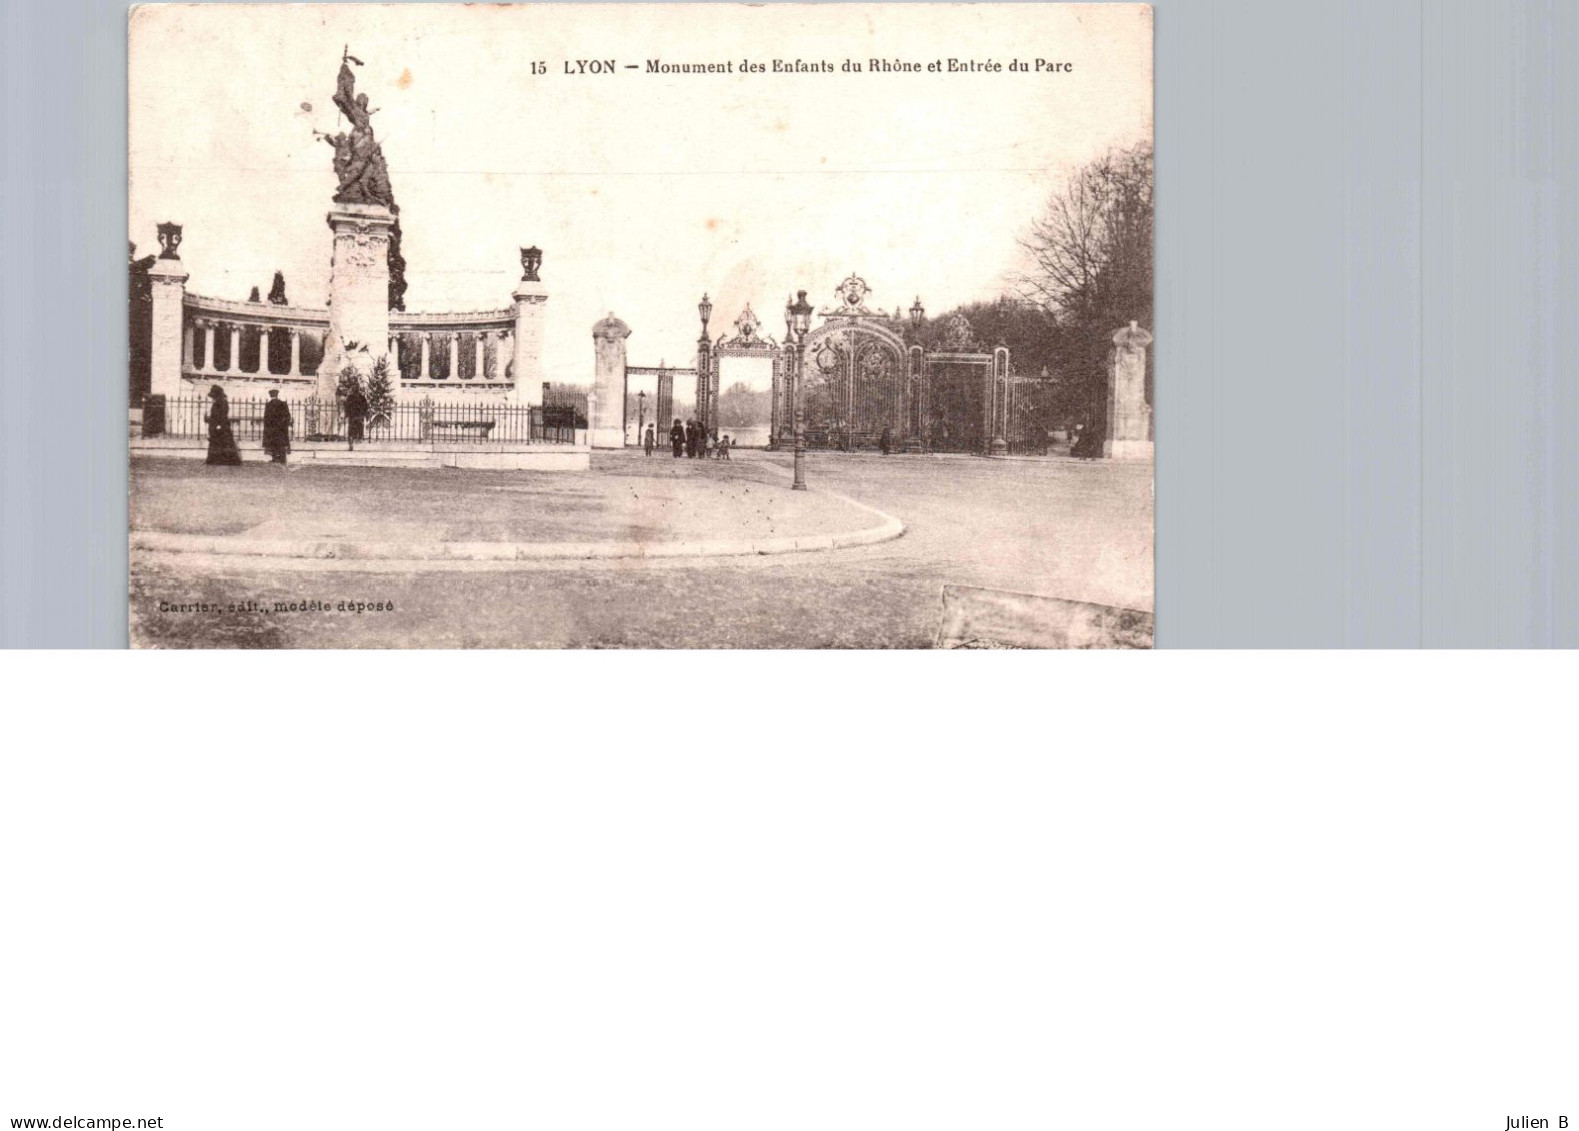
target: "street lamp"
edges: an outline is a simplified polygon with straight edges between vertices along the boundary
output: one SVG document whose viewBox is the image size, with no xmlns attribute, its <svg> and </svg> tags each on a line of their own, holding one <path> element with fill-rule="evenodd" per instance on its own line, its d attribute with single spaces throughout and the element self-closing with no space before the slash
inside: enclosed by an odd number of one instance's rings
<svg viewBox="0 0 1579 1131">
<path fill-rule="evenodd" d="M 919 294 L 909 312 L 912 325 L 915 330 L 920 331 L 925 313 Z"/>
<path fill-rule="evenodd" d="M 786 305 L 786 326 L 795 347 L 795 366 L 792 384 L 794 443 L 794 475 L 792 490 L 807 490 L 804 475 L 804 457 L 805 449 L 802 404 L 802 379 L 804 368 L 806 341 L 809 330 L 812 307 L 806 300 L 807 291 L 799 290 L 797 301 Z"/>
<path fill-rule="evenodd" d="M 707 327 L 714 307 L 705 291 L 697 307 L 701 322 L 701 331 L 697 344 L 696 414 L 705 429 L 716 427 L 716 422 L 713 401 L 717 398 L 714 388 L 713 357 Z"/>
</svg>

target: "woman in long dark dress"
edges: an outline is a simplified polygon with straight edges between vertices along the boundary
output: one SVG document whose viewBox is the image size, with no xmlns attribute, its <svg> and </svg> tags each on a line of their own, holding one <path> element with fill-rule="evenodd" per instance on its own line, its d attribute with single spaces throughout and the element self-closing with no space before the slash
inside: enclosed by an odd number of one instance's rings
<svg viewBox="0 0 1579 1131">
<path fill-rule="evenodd" d="M 675 418 L 669 434 L 673 457 L 680 458 L 686 441 L 686 435 L 684 427 L 679 418 Z"/>
<path fill-rule="evenodd" d="M 206 462 L 211 465 L 240 465 L 242 461 L 230 425 L 228 401 L 222 387 L 213 384 L 208 393 L 211 403 L 209 411 L 204 417 L 208 428 L 208 449 Z"/>
</svg>

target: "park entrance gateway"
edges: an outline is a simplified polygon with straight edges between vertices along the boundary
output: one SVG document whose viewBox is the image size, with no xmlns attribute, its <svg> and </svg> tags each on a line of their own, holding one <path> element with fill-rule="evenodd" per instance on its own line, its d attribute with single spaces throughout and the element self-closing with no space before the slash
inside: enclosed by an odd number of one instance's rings
<svg viewBox="0 0 1579 1131">
<path fill-rule="evenodd" d="M 822 324 L 808 335 L 803 351 L 802 412 L 807 447 L 850 451 L 878 449 L 885 431 L 894 450 L 966 452 L 985 455 L 1005 454 L 1010 360 L 1006 346 L 985 353 L 977 349 L 963 316 L 953 315 L 944 337 L 948 349 L 928 351 L 920 342 L 925 313 L 918 297 L 907 321 L 898 309 L 891 315 L 867 307 L 870 289 L 863 278 L 851 273 L 836 289 L 837 304 L 821 310 Z M 788 365 L 775 369 L 773 447 L 793 447 L 794 426 Z"/>
</svg>

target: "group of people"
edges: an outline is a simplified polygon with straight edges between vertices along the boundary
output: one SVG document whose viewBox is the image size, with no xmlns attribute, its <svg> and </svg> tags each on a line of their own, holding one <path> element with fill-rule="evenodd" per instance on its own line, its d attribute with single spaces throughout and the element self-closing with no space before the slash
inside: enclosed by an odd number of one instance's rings
<svg viewBox="0 0 1579 1131">
<path fill-rule="evenodd" d="M 238 467 L 242 462 L 231 423 L 228 399 L 221 385 L 212 385 L 207 395 L 211 403 L 203 419 L 207 427 L 208 444 L 206 464 Z M 269 392 L 263 415 L 262 446 L 272 462 L 284 465 L 291 449 L 290 434 L 293 421 L 289 408 L 280 398 L 276 389 Z"/>
<path fill-rule="evenodd" d="M 730 459 L 730 452 L 733 445 L 729 435 L 719 436 L 716 431 L 710 431 L 694 418 L 684 422 L 676 417 L 668 433 L 673 457 L 702 458 Z M 658 444 L 655 425 L 649 424 L 643 437 L 643 450 L 648 457 L 652 456 Z"/>
<path fill-rule="evenodd" d="M 208 446 L 206 462 L 211 465 L 236 466 L 242 462 L 232 427 L 227 395 L 222 387 L 216 384 L 211 386 L 207 396 L 211 403 L 203 421 L 207 424 Z M 279 389 L 270 389 L 264 409 L 262 423 L 262 447 L 273 463 L 285 465 L 292 449 L 290 437 L 294 421 L 288 405 L 279 398 Z M 369 413 L 369 402 L 360 389 L 353 389 L 347 396 L 344 403 L 349 443 L 354 450 L 354 442 L 365 439 L 365 428 Z"/>
</svg>

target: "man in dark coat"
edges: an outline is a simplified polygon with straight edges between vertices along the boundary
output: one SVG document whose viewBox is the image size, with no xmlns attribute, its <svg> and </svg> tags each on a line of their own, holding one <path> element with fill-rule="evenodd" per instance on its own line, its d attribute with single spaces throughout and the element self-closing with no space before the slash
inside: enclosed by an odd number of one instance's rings
<svg viewBox="0 0 1579 1131">
<path fill-rule="evenodd" d="M 685 430 L 679 418 L 675 418 L 669 434 L 673 457 L 680 459 L 685 442 Z"/>
<path fill-rule="evenodd" d="M 355 441 L 364 439 L 364 427 L 369 408 L 367 400 L 360 388 L 353 388 L 345 399 L 345 413 L 347 418 L 349 446 L 353 451 Z"/>
<path fill-rule="evenodd" d="M 278 389 L 270 389 L 264 410 L 262 444 L 272 463 L 286 464 L 291 447 L 290 442 L 291 414 L 286 404 L 278 398 Z"/>
<path fill-rule="evenodd" d="M 687 421 L 685 428 L 687 458 L 695 458 L 697 453 L 697 442 L 699 434 L 697 423 L 694 418 Z"/>
</svg>

